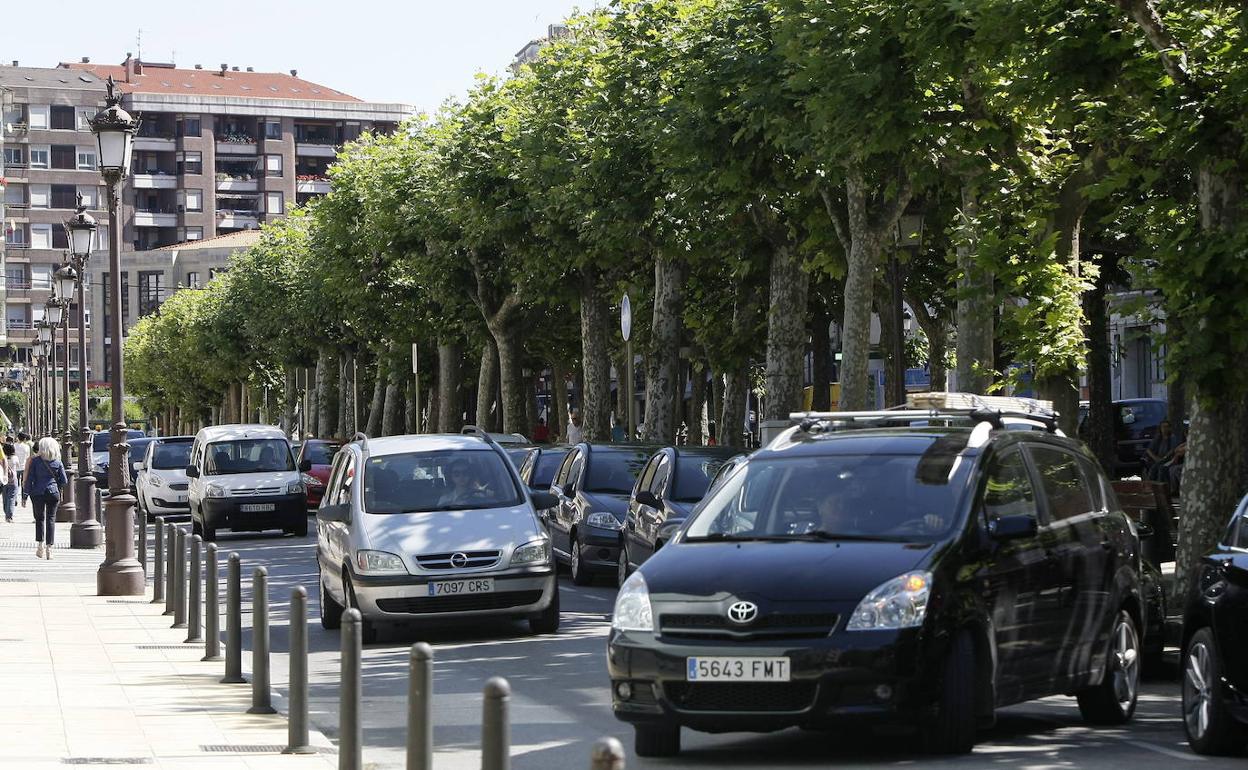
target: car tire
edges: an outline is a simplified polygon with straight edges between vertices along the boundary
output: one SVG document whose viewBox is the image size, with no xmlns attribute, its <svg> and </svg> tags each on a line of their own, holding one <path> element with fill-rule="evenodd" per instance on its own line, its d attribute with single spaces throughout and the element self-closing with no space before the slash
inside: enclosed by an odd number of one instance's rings
<svg viewBox="0 0 1248 770">
<path fill-rule="evenodd" d="M 616 587 L 622 587 L 624 583 L 631 573 L 627 552 L 626 541 L 622 543 L 617 556 Z"/>
<path fill-rule="evenodd" d="M 1079 708 L 1084 720 L 1092 724 L 1107 725 L 1122 724 L 1130 720 L 1136 708 L 1142 661 L 1142 650 L 1135 621 L 1125 609 L 1120 609 L 1116 618 L 1111 632 L 1107 662 L 1102 680 L 1099 684 L 1083 689 L 1076 694 Z"/>
<path fill-rule="evenodd" d="M 325 585 L 323 576 L 318 574 L 320 615 L 320 622 L 323 629 L 330 630 L 335 630 L 340 628 L 344 607 L 331 596 Z"/>
<path fill-rule="evenodd" d="M 295 535 L 299 537 L 306 537 L 308 534 L 308 524 L 306 518 L 301 522 L 296 524 L 296 526 L 285 530 L 286 533 Z"/>
<path fill-rule="evenodd" d="M 969 753 L 974 747 L 976 740 L 977 721 L 976 696 L 976 666 L 974 641 L 969 633 L 961 632 L 954 640 L 944 664 L 943 679 L 934 714 L 920 725 L 920 740 L 923 751 L 928 753 L 953 755 Z"/>
<path fill-rule="evenodd" d="M 378 637 L 378 629 L 376 624 L 363 616 L 361 610 L 361 642 L 364 644 L 371 644 L 376 642 Z M 347 607 L 353 607 L 358 610 L 359 606 L 350 577 L 344 577 L 344 597 L 347 602 Z"/>
<path fill-rule="evenodd" d="M 651 758 L 672 757 L 680 754 L 681 742 L 680 726 L 668 724 L 636 724 L 635 729 L 634 751 L 637 756 Z"/>
<path fill-rule="evenodd" d="M 1243 754 L 1248 733 L 1229 713 L 1219 683 L 1222 677 L 1222 666 L 1218 649 L 1211 630 L 1206 627 L 1200 629 L 1192 636 L 1183 652 L 1182 669 L 1182 708 L 1184 727 L 1191 750 L 1202 755 L 1234 755 Z"/>
<path fill-rule="evenodd" d="M 581 557 L 579 538 L 574 536 L 570 545 L 570 571 L 572 582 L 578 586 L 586 586 L 590 584 L 592 580 L 592 575 L 582 562 Z"/>
<path fill-rule="evenodd" d="M 553 634 L 558 631 L 560 624 L 560 605 L 558 583 L 556 580 L 551 602 L 547 609 L 529 617 L 528 621 L 531 634 Z"/>
</svg>

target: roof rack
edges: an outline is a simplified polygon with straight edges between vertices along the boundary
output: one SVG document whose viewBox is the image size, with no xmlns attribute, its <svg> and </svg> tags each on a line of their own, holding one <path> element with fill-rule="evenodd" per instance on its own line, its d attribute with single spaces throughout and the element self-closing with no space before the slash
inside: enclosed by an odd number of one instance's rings
<svg viewBox="0 0 1248 770">
<path fill-rule="evenodd" d="M 365 455 L 369 454 L 368 436 L 363 432 L 359 432 L 357 431 L 350 440 L 351 443 L 359 442 Z"/>
<path fill-rule="evenodd" d="M 1051 402 L 1026 398 L 983 396 L 975 394 L 933 392 L 908 395 L 906 408 L 894 408 L 886 410 L 847 412 L 796 412 L 790 414 L 790 418 L 802 432 L 820 432 L 856 424 L 900 422 L 909 423 L 937 419 L 966 420 L 976 424 L 987 423 L 996 429 L 1004 429 L 1008 420 L 1034 424 L 1052 433 L 1059 433 L 1057 423 L 1058 413 L 1052 409 Z"/>
<path fill-rule="evenodd" d="M 488 444 L 497 448 L 502 449 L 488 432 L 476 425 L 469 424 L 462 427 L 460 433 L 464 435 L 473 435 L 483 440 Z"/>
</svg>

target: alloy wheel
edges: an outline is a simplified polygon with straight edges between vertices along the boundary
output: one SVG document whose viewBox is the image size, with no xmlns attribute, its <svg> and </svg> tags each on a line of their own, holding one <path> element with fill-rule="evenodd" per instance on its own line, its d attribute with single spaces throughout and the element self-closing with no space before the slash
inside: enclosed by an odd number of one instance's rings
<svg viewBox="0 0 1248 770">
<path fill-rule="evenodd" d="M 1202 641 L 1198 641 L 1191 646 L 1184 662 L 1183 690 L 1184 716 L 1189 733 L 1192 737 L 1199 740 L 1204 737 L 1209 728 L 1213 694 L 1211 683 L 1212 679 L 1212 655 L 1207 645 Z"/>
<path fill-rule="evenodd" d="M 622 545 L 617 558 L 617 585 L 622 587 L 629 574 L 629 565 L 626 547 Z"/>
<path fill-rule="evenodd" d="M 573 577 L 576 578 L 581 573 L 580 554 L 579 544 L 574 540 L 572 543 L 570 558 L 570 570 Z"/>
<path fill-rule="evenodd" d="M 1113 690 L 1120 706 L 1125 710 L 1129 710 L 1136 697 L 1139 680 L 1139 666 L 1140 662 L 1139 641 L 1133 625 L 1125 615 L 1116 622 L 1113 653 L 1115 666 L 1113 673 Z"/>
</svg>

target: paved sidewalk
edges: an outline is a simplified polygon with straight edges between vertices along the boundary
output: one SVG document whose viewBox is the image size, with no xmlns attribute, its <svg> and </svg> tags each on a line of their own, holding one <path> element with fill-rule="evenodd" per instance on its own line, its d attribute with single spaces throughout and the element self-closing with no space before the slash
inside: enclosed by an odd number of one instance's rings
<svg viewBox="0 0 1248 770">
<path fill-rule="evenodd" d="M 250 686 L 218 684 L 224 668 L 222 662 L 201 662 L 203 643 L 185 644 L 186 630 L 170 628 L 172 618 L 161 615 L 164 604 L 152 605 L 150 587 L 146 597 L 95 597 L 95 573 L 104 551 L 68 549 L 69 524 L 59 524 L 53 560 L 36 560 L 32 516 L 28 508 L 18 510 L 13 524 L 0 522 L 0 767 L 29 770 L 77 765 L 131 765 L 182 770 L 198 768 L 322 768 L 337 766 L 330 740 L 313 731 L 310 743 L 321 748 L 316 755 L 280 755 L 288 737 L 285 715 L 249 715 Z"/>
</svg>

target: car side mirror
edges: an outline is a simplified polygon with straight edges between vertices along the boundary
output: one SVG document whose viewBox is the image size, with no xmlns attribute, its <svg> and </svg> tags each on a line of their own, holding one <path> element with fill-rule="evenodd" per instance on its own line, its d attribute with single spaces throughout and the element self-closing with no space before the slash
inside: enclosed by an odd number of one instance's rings
<svg viewBox="0 0 1248 770">
<path fill-rule="evenodd" d="M 1023 514 L 996 517 L 988 523 L 989 534 L 995 539 L 1000 540 L 1018 539 L 1033 536 L 1038 532 L 1038 522 L 1034 516 Z"/>
<path fill-rule="evenodd" d="M 312 464 L 310 460 L 306 459 L 300 461 L 298 466 L 298 470 L 305 473 L 309 472 L 312 468 Z"/>
<path fill-rule="evenodd" d="M 558 498 L 549 492 L 540 491 L 536 491 L 531 494 L 532 502 L 535 508 L 540 511 L 556 507 L 558 504 Z"/>
<path fill-rule="evenodd" d="M 349 523 L 350 519 L 350 508 L 349 504 L 335 504 L 323 506 L 318 509 L 316 514 L 318 519 L 327 522 Z"/>
<path fill-rule="evenodd" d="M 1126 412 L 1122 414 L 1121 419 L 1122 424 L 1127 425 L 1133 424 L 1136 420 L 1134 413 L 1130 412 Z"/>
<path fill-rule="evenodd" d="M 1155 535 L 1155 531 L 1152 525 L 1142 522 L 1135 522 L 1135 529 L 1140 540 L 1150 539 Z"/>
<path fill-rule="evenodd" d="M 137 461 L 132 464 L 133 469 L 136 473 L 143 471 L 145 467 L 143 461 Z"/>
<path fill-rule="evenodd" d="M 647 490 L 640 490 L 635 496 L 636 502 L 641 505 L 653 508 L 661 508 L 661 503 L 651 491 Z"/>
<path fill-rule="evenodd" d="M 564 496 L 569 498 L 574 496 L 574 487 L 572 483 L 566 483 L 561 487 L 561 491 Z"/>
<path fill-rule="evenodd" d="M 199 478 L 201 474 L 198 468 L 192 465 L 193 466 L 188 466 L 185 470 L 186 476 L 189 478 Z"/>
</svg>

